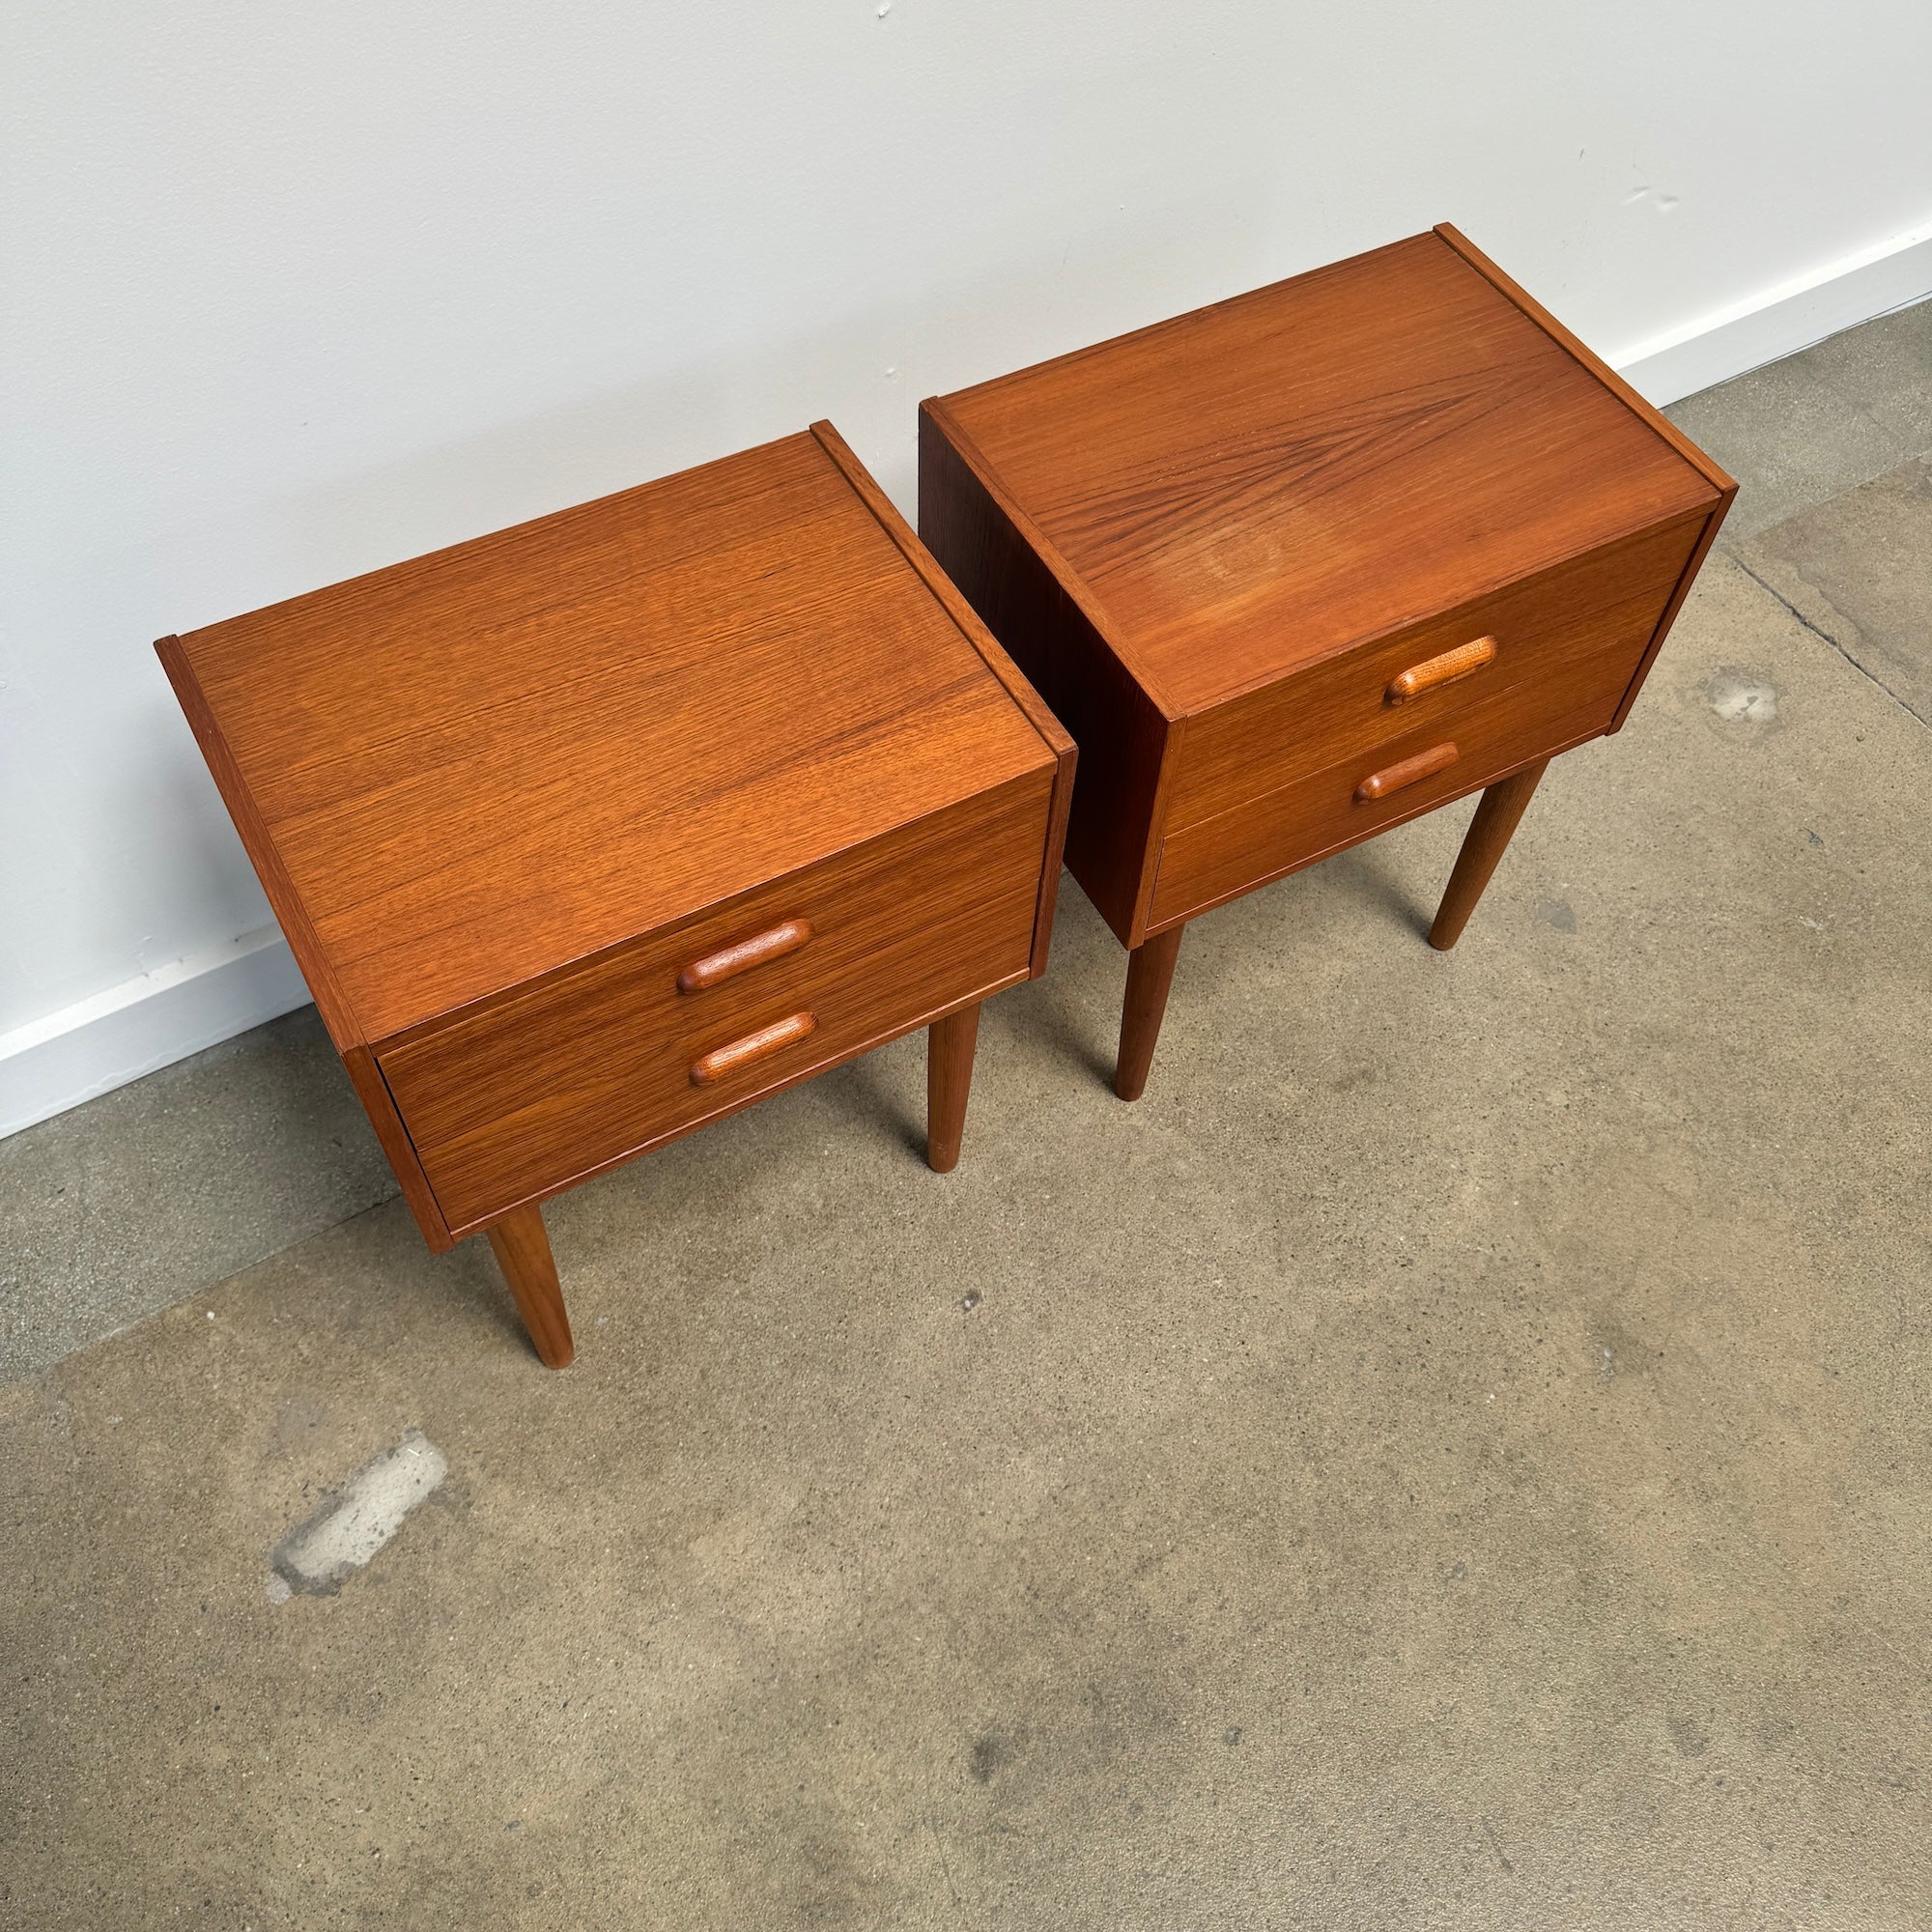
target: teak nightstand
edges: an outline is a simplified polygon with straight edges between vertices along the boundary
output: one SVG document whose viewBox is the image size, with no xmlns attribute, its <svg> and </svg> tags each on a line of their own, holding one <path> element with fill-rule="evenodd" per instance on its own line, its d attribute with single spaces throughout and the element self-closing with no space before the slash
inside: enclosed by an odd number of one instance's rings
<svg viewBox="0 0 1932 1932">
<path fill-rule="evenodd" d="M 1429 938 L 1439 949 L 1455 944 L 1549 757 L 1622 724 L 1737 488 L 1729 478 L 1453 229 L 1446 227 L 922 406 L 920 529 L 933 553 L 1066 725 L 1080 748 L 1080 777 L 1065 845 L 1068 867 L 1130 953 L 1116 1087 L 1129 1100 L 1143 1091 L 1186 920 L 1478 787 L 1487 787 Z"/>
<path fill-rule="evenodd" d="M 958 1158 L 980 1000 L 1044 970 L 1072 774 L 1073 746 L 828 423 L 802 435 L 185 636 L 156 647 L 323 1015 L 431 1248 L 487 1230 L 542 1360 L 566 1364 L 572 1339 L 538 1204 L 546 1197 L 917 1027 L 928 1027 L 928 1161 L 943 1172 Z"/>
</svg>

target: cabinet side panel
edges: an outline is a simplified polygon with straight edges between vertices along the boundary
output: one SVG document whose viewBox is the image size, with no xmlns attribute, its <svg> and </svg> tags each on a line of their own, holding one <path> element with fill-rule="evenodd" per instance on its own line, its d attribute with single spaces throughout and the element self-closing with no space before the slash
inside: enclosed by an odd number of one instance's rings
<svg viewBox="0 0 1932 1932">
<path fill-rule="evenodd" d="M 1157 792 L 1168 737 L 1167 722 L 1099 638 L 1089 619 L 1009 519 L 928 410 L 922 410 L 920 428 L 920 537 L 1078 745 L 1079 760 L 1065 839 L 1066 866 L 1123 945 L 1142 938 L 1151 881 Z"/>
<path fill-rule="evenodd" d="M 454 1245 L 454 1239 L 387 1085 L 369 1047 L 359 1045 L 343 1054 L 345 1065 L 405 1197 L 432 1252 L 444 1253 Z"/>
<path fill-rule="evenodd" d="M 1715 510 L 1710 515 L 1683 569 L 1610 725 L 1611 732 L 1621 730 L 1653 665 L 1668 636 L 1677 615 L 1698 575 L 1736 495 L 1738 486 L 1733 483 L 1727 488 Z"/>
</svg>

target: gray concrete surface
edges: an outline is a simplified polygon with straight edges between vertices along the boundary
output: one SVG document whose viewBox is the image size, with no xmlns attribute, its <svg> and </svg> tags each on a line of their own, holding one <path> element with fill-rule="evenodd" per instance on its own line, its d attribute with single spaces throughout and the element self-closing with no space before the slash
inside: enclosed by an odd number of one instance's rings
<svg viewBox="0 0 1932 1932">
<path fill-rule="evenodd" d="M 0 1142 L 0 1382 L 25 1375 L 396 1193 L 396 1185 L 337 1056 L 312 1006 Z"/>
<path fill-rule="evenodd" d="M 1788 518 L 1932 450 L 1932 302 L 1921 302 L 1828 339 L 1804 352 L 1673 405 L 1666 413 L 1736 476 L 1742 487 L 1723 534 L 1728 542 L 1758 534 Z"/>
<path fill-rule="evenodd" d="M 1755 540 L 1740 539 L 1733 552 L 1760 582 L 1881 684 L 1922 722 L 1932 724 L 1932 462 L 1921 457 L 1788 519 Z"/>
<path fill-rule="evenodd" d="M 0 1923 L 44 1926 L 1341 1927 L 1916 1928 L 1932 1921 L 1932 1459 L 1927 1162 L 1932 731 L 1727 552 L 1713 558 L 1625 733 L 1559 761 L 1457 952 L 1420 942 L 1467 808 L 1409 827 L 1202 921 L 1189 934 L 1150 1094 L 1131 1109 L 1105 1091 L 1122 957 L 1075 891 L 1065 895 L 1051 977 L 988 1008 L 963 1164 L 934 1178 L 914 1153 L 923 1061 L 906 1041 L 567 1197 L 551 1216 L 581 1345 L 564 1376 L 536 1367 L 484 1249 L 431 1259 L 391 1199 L 0 1391 Z M 417 1430 L 446 1471 L 332 1595 L 290 1589 L 276 1552 Z M 1867 585 L 1848 512 L 1833 596 Z"/>
</svg>

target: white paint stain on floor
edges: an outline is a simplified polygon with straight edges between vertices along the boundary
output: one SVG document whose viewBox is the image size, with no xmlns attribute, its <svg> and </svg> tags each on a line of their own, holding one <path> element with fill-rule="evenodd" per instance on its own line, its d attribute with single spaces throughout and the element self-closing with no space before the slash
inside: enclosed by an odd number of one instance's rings
<svg viewBox="0 0 1932 1932">
<path fill-rule="evenodd" d="M 1712 680 L 1707 690 L 1711 707 L 1724 722 L 1768 724 L 1777 718 L 1777 695 L 1775 687 L 1747 673 L 1725 670 Z"/>
<path fill-rule="evenodd" d="M 284 1603 L 296 1592 L 314 1595 L 332 1594 L 346 1577 L 364 1567 L 396 1534 L 409 1515 L 442 1484 L 448 1470 L 444 1454 L 419 1431 L 410 1430 L 399 1442 L 357 1469 L 323 1510 L 292 1532 L 273 1552 L 268 1591 L 270 1602 Z"/>
</svg>

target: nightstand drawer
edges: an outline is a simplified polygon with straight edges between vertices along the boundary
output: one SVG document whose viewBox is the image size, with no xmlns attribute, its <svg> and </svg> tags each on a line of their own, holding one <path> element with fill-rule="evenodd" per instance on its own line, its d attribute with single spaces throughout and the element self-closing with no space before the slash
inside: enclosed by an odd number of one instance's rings
<svg viewBox="0 0 1932 1932">
<path fill-rule="evenodd" d="M 1586 661 L 1620 668 L 1624 687 L 1634 674 L 1706 520 L 1698 515 L 1624 539 L 1429 620 L 1339 655 L 1190 720 L 1179 749 L 1166 820 L 1171 834 L 1291 784 L 1432 729 L 1446 738 L 1499 690 L 1519 688 L 1525 712 L 1542 706 L 1554 721 L 1574 688 L 1574 668 Z"/>
<path fill-rule="evenodd" d="M 378 1060 L 451 1232 L 461 1232 L 922 1023 L 936 1011 L 1027 978 L 1053 773 L 1043 769 L 744 896 L 726 908 L 646 937 L 452 1024 L 378 1052 Z"/>
<path fill-rule="evenodd" d="M 1633 668 L 1618 650 L 1605 648 L 1595 656 L 1557 667 L 1546 681 L 1495 690 L 1463 702 L 1453 722 L 1433 721 L 1210 818 L 1169 833 L 1161 848 L 1149 921 L 1155 927 L 1201 911 L 1486 783 L 1540 756 L 1555 753 L 1607 729 Z"/>
</svg>

